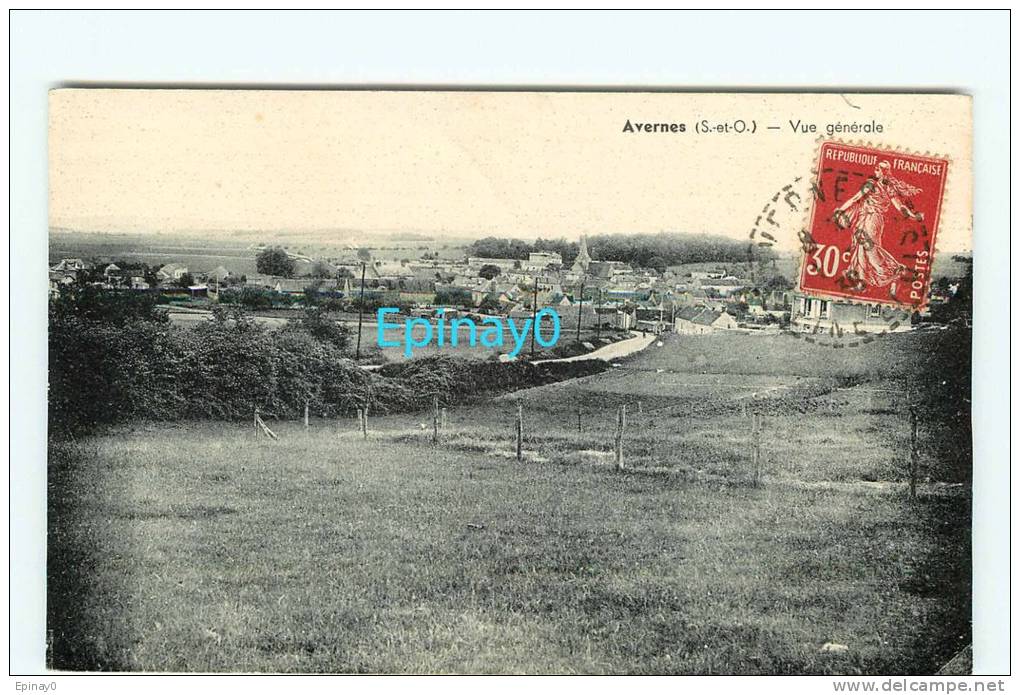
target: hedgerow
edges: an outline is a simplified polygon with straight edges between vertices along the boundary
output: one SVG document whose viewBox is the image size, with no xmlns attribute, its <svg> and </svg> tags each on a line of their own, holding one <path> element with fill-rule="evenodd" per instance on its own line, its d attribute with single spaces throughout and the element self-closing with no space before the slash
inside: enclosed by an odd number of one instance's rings
<svg viewBox="0 0 1020 695">
<path fill-rule="evenodd" d="M 604 370 L 605 363 L 596 361 L 536 366 L 526 362 L 506 363 L 440 356 L 387 365 L 375 372 L 359 367 L 348 355 L 346 341 L 316 334 L 305 321 L 280 328 L 265 327 L 240 314 L 217 313 L 217 319 L 186 328 L 172 326 L 154 313 L 133 313 L 127 321 L 103 312 L 71 311 L 66 304 L 51 309 L 49 344 L 49 422 L 53 433 L 80 433 L 102 425 L 134 420 L 174 421 L 194 419 L 243 420 L 251 418 L 256 407 L 267 418 L 299 418 L 307 402 L 311 413 L 328 417 L 346 416 L 362 406 L 376 413 L 408 412 L 430 407 L 436 396 L 446 405 Z"/>
</svg>

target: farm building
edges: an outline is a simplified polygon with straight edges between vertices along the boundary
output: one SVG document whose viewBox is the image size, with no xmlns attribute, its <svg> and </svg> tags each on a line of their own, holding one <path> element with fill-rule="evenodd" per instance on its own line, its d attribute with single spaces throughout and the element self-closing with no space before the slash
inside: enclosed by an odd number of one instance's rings
<svg viewBox="0 0 1020 695">
<path fill-rule="evenodd" d="M 169 263 L 162 266 L 157 272 L 157 277 L 163 282 L 170 282 L 179 280 L 184 275 L 188 273 L 188 267 L 181 264 L 175 263 Z"/>
<path fill-rule="evenodd" d="M 65 258 L 50 269 L 59 272 L 74 272 L 87 269 L 91 267 L 79 258 Z"/>
<path fill-rule="evenodd" d="M 737 328 L 737 321 L 733 316 L 724 311 L 720 311 L 704 306 L 697 307 L 686 307 L 677 313 L 674 320 L 674 330 L 677 334 L 686 335 L 692 335 L 707 334 L 722 330 L 731 330 Z"/>
<path fill-rule="evenodd" d="M 476 272 L 486 265 L 492 265 L 498 267 L 502 273 L 511 270 L 520 265 L 520 261 L 513 259 L 492 258 L 472 257 L 468 257 L 467 264 L 469 270 Z"/>
<path fill-rule="evenodd" d="M 220 264 L 213 270 L 208 273 L 208 279 L 218 283 L 222 283 L 228 280 L 233 275 L 230 271 Z"/>
<path fill-rule="evenodd" d="M 59 297 L 60 291 L 60 287 L 70 285 L 74 283 L 76 275 L 74 271 L 55 271 L 51 270 L 49 273 L 49 295 L 53 298 Z"/>
<path fill-rule="evenodd" d="M 520 265 L 524 270 L 533 271 L 543 271 L 548 265 L 562 266 L 562 256 L 558 253 L 534 252 L 529 254 L 529 258 Z"/>
</svg>

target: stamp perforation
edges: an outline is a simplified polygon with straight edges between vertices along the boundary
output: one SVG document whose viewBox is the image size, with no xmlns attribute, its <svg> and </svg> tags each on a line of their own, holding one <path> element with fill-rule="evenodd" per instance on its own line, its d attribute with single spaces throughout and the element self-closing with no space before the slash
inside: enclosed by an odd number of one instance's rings
<svg viewBox="0 0 1020 695">
<path fill-rule="evenodd" d="M 810 172 L 811 190 L 813 194 L 817 191 L 816 183 L 821 172 L 820 167 L 823 146 L 827 144 L 840 145 L 853 148 L 864 149 L 922 159 L 928 159 L 947 163 L 942 186 L 938 197 L 937 214 L 931 228 L 937 239 L 937 229 L 942 216 L 942 204 L 950 187 L 950 179 L 954 170 L 952 157 L 927 150 L 922 152 L 909 148 L 871 140 L 842 138 L 825 136 L 821 136 L 816 139 L 816 155 Z M 850 293 L 838 294 L 839 301 L 849 304 L 868 306 L 878 304 L 901 310 L 909 316 L 908 307 L 901 302 L 861 298 Z M 809 248 L 807 244 L 802 244 L 800 252 L 800 264 L 801 271 L 798 277 L 798 291 L 807 294 L 813 293 L 811 289 L 805 290 L 801 283 L 805 261 Z M 806 233 L 811 224 L 816 200 L 812 194 L 812 204 L 806 207 L 800 230 Z M 929 248 L 932 261 L 938 253 L 937 242 Z M 912 308 L 913 311 L 922 310 L 926 304 L 926 299 L 919 305 Z M 925 284 L 925 293 L 930 289 L 930 275 Z M 924 235 L 929 237 L 927 226 L 923 225 Z M 852 174 L 860 174 L 860 172 L 848 172 Z M 836 297 L 836 292 L 828 295 Z"/>
</svg>

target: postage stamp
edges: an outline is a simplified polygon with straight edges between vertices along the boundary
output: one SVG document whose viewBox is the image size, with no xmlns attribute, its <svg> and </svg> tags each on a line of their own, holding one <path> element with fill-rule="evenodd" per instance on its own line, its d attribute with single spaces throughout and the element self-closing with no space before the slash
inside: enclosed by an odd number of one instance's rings
<svg viewBox="0 0 1020 695">
<path fill-rule="evenodd" d="M 910 311 L 925 309 L 935 251 L 939 217 L 950 160 L 825 140 L 820 146 L 813 185 L 813 202 L 804 239 L 799 285 L 802 292 L 897 307 Z"/>
</svg>

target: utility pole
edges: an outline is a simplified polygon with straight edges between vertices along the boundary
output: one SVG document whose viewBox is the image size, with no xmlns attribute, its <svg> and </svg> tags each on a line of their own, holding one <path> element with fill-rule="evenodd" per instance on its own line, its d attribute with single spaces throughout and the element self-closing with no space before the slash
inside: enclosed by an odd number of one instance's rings
<svg viewBox="0 0 1020 695">
<path fill-rule="evenodd" d="M 523 460 L 523 405 L 519 402 L 517 406 L 515 429 L 516 459 L 519 462 Z"/>
<path fill-rule="evenodd" d="M 599 309 L 602 302 L 602 291 L 601 287 L 598 289 L 597 302 L 595 306 L 596 326 L 596 340 L 600 339 L 601 319 L 599 313 Z"/>
<path fill-rule="evenodd" d="M 536 318 L 537 320 L 537 304 L 538 282 L 538 275 L 536 274 L 534 285 L 533 298 L 533 306 L 532 327 L 530 351 L 532 358 L 534 358 L 535 352 L 535 335 L 537 332 Z"/>
<path fill-rule="evenodd" d="M 624 432 L 626 425 L 626 404 L 621 404 L 618 409 L 617 425 L 615 439 L 615 459 L 616 469 L 621 471 L 624 470 L 623 440 L 624 436 Z"/>
<path fill-rule="evenodd" d="M 366 263 L 362 260 L 362 268 L 360 292 L 359 303 L 358 332 L 356 350 L 356 360 L 360 360 L 360 352 L 362 332 L 364 301 L 364 289 L 366 269 Z"/>
<path fill-rule="evenodd" d="M 910 406 L 910 412 L 911 437 L 910 450 L 910 458 L 909 481 L 910 499 L 915 500 L 917 495 L 916 494 L 918 471 L 918 447 L 917 443 L 918 437 L 918 419 L 916 407 Z"/>
<path fill-rule="evenodd" d="M 585 279 L 582 275 L 580 290 L 580 295 L 578 307 L 577 330 L 577 341 L 579 344 L 581 337 L 581 325 L 583 309 L 583 304 L 585 283 Z"/>
</svg>

